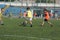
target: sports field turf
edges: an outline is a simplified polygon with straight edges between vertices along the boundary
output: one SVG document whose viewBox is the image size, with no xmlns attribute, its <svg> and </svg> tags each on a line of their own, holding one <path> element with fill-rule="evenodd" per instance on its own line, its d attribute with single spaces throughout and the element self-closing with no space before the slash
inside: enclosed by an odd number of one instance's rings
<svg viewBox="0 0 60 40">
<path fill-rule="evenodd" d="M 30 27 L 29 24 L 25 27 L 23 26 L 19 26 L 19 24 L 24 20 L 22 19 L 16 19 L 12 18 L 14 19 L 4 18 L 4 25 L 0 25 L 0 40 L 60 40 L 60 20 L 56 21 L 58 20 L 51 20 L 51 21 L 54 25 L 55 26 L 51 27 L 46 23 L 45 24 L 42 28 L 40 25 L 42 21 L 41 19 L 33 20 L 33 27 Z"/>
</svg>

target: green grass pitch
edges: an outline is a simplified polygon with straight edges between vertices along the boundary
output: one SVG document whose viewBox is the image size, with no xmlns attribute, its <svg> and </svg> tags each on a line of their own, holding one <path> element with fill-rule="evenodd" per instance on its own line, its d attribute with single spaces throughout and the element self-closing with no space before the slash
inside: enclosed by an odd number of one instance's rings
<svg viewBox="0 0 60 40">
<path fill-rule="evenodd" d="M 33 20 L 33 27 L 30 27 L 29 24 L 25 27 L 23 26 L 19 26 L 19 25 L 23 20 L 24 22 L 24 19 L 20 19 L 16 18 L 18 19 L 14 18 L 12 19 L 6 18 L 4 18 L 3 21 L 4 21 L 4 25 L 0 25 L 0 40 L 60 40 L 60 20 L 51 20 L 51 21 L 54 25 L 55 26 L 51 27 L 46 23 L 45 24 L 42 28 L 40 25 L 42 21 L 41 19 Z"/>
</svg>

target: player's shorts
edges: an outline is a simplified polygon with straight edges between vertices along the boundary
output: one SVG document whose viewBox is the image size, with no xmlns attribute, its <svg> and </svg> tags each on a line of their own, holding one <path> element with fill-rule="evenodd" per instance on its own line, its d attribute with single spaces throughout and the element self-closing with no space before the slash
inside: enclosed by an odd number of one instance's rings
<svg viewBox="0 0 60 40">
<path fill-rule="evenodd" d="M 32 21 L 32 18 L 27 18 L 28 21 Z"/>
<path fill-rule="evenodd" d="M 44 21 L 48 21 L 48 19 L 44 19 Z"/>
<path fill-rule="evenodd" d="M 30 21 L 32 21 L 32 18 L 29 18 Z"/>
<path fill-rule="evenodd" d="M 27 18 L 23 18 L 28 21 L 32 21 L 32 18 L 26 17 Z"/>
</svg>

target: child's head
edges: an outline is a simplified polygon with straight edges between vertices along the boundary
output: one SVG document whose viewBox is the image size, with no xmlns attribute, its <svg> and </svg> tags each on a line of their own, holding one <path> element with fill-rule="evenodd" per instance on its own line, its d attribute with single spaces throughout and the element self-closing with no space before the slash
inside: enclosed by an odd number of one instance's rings
<svg viewBox="0 0 60 40">
<path fill-rule="evenodd" d="M 44 12 L 48 12 L 48 10 L 46 9 L 44 9 Z"/>
<path fill-rule="evenodd" d="M 27 10 L 30 10 L 30 7 L 27 7 Z"/>
<path fill-rule="evenodd" d="M 4 12 L 4 8 L 1 8 L 1 11 Z"/>
</svg>

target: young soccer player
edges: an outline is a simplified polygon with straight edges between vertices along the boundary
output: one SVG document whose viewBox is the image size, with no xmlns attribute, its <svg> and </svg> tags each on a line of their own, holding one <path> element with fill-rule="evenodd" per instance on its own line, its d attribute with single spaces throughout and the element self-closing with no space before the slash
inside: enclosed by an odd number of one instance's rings
<svg viewBox="0 0 60 40">
<path fill-rule="evenodd" d="M 23 26 L 26 26 L 27 24 L 27 19 L 26 21 L 27 17 L 26 18 L 27 14 L 26 11 L 24 11 L 23 16 L 23 17 L 25 21 L 23 22 L 22 23 Z"/>
<path fill-rule="evenodd" d="M 30 24 L 30 27 L 32 27 L 32 13 L 29 6 L 28 8 L 27 6 L 27 17 Z"/>
<path fill-rule="evenodd" d="M 29 23 L 31 28 L 32 27 L 32 12 L 31 12 L 30 7 L 27 7 L 27 11 L 26 11 L 26 14 L 24 16 L 25 17 L 25 21 L 22 23 L 25 27 L 27 23 Z M 26 17 L 25 16 L 26 16 Z"/>
<path fill-rule="evenodd" d="M 47 9 L 44 9 L 44 21 L 43 21 L 41 26 L 43 26 L 46 21 L 49 25 L 53 26 L 54 25 L 50 22 L 49 21 L 50 18 L 49 13 Z"/>
<path fill-rule="evenodd" d="M 26 11 L 24 11 L 23 17 L 25 18 L 27 15 Z"/>
<path fill-rule="evenodd" d="M 4 11 L 4 9 L 2 8 L 0 8 L 0 24 L 3 25 L 4 25 L 3 22 L 2 18 L 2 14 Z"/>
<path fill-rule="evenodd" d="M 20 10 L 19 18 L 22 18 L 23 14 Z"/>
</svg>

